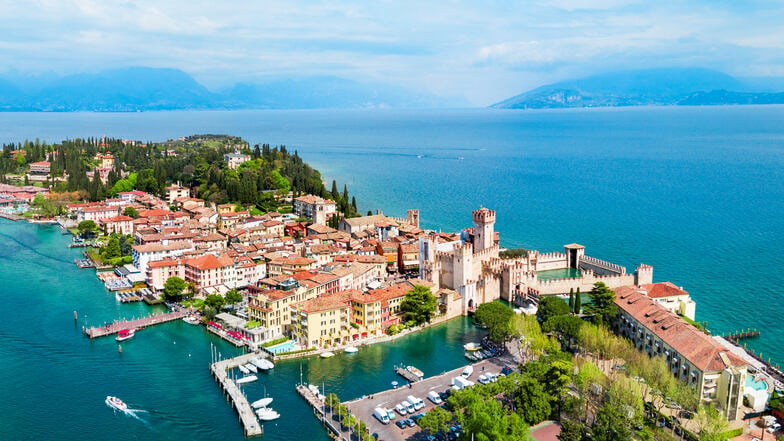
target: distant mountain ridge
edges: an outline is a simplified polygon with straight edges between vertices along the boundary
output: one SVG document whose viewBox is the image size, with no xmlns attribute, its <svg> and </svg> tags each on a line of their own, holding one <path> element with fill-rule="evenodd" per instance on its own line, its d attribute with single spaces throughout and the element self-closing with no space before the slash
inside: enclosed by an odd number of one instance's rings
<svg viewBox="0 0 784 441">
<path fill-rule="evenodd" d="M 713 105 L 736 104 L 784 104 L 784 93 L 756 92 L 751 88 L 760 86 L 758 80 L 753 84 L 714 70 L 694 68 L 672 68 L 670 69 L 653 69 L 613 72 L 579 79 L 569 80 L 542 86 L 492 105 L 493 108 L 516 109 L 637 106 L 642 105 Z"/>
<path fill-rule="evenodd" d="M 341 108 L 418 107 L 437 107 L 462 103 L 452 99 L 425 95 L 382 84 L 368 84 L 335 77 L 310 77 L 268 80 L 252 83 L 241 83 L 219 92 L 210 91 L 185 72 L 177 69 L 131 67 L 94 73 L 42 78 L 39 82 L 34 78 L 18 78 L 0 75 L 0 111 L 110 111 L 125 112 L 163 110 L 208 109 L 296 109 Z"/>
</svg>

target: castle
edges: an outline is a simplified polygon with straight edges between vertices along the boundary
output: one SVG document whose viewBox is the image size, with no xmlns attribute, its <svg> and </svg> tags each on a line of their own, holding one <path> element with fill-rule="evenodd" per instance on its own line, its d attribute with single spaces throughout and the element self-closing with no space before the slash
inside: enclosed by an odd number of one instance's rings
<svg viewBox="0 0 784 441">
<path fill-rule="evenodd" d="M 484 207 L 472 212 L 473 227 L 463 231 L 458 240 L 447 241 L 434 232 L 419 238 L 419 256 L 420 278 L 432 282 L 436 287 L 455 290 L 461 300 L 461 311 L 464 315 L 474 310 L 480 304 L 501 299 L 518 306 L 530 299 L 536 300 L 541 295 L 569 294 L 570 290 L 590 291 L 595 283 L 600 281 L 611 288 L 629 285 L 652 284 L 653 268 L 647 265 L 639 265 L 633 274 L 628 274 L 622 266 L 585 255 L 585 247 L 578 244 L 564 245 L 564 252 L 541 253 L 530 249 L 524 257 L 505 259 L 499 257 L 500 250 L 498 234 L 494 230 L 497 213 Z M 538 273 L 551 270 L 573 271 L 577 277 L 540 278 Z"/>
</svg>

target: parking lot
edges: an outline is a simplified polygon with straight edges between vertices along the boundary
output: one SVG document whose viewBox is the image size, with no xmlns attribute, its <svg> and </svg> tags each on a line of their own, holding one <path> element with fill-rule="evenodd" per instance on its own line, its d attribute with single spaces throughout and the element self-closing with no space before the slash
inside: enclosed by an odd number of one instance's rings
<svg viewBox="0 0 784 441">
<path fill-rule="evenodd" d="M 373 416 L 374 409 L 379 406 L 391 409 L 411 395 L 424 401 L 425 407 L 413 413 L 417 414 L 427 412 L 437 406 L 426 397 L 429 391 L 443 392 L 450 388 L 453 377 L 460 376 L 465 366 L 409 385 L 404 384 L 398 388 L 372 394 L 356 400 L 344 403 L 352 413 L 365 422 L 371 433 L 378 433 L 378 440 L 391 441 L 411 441 L 419 439 L 420 430 L 419 426 L 400 428 L 394 422 L 410 417 L 411 415 L 402 416 L 395 411 L 396 418 L 388 424 L 383 424 Z M 473 364 L 474 372 L 468 379 L 475 382 L 482 373 L 491 373 L 498 374 L 505 367 L 516 368 L 515 362 L 509 357 L 496 357 Z"/>
</svg>

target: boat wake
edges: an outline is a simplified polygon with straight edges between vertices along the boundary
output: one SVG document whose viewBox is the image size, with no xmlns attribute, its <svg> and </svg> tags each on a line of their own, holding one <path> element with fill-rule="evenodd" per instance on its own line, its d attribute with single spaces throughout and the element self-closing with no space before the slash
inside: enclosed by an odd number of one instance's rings
<svg viewBox="0 0 784 441">
<path fill-rule="evenodd" d="M 146 425 L 146 426 L 151 427 L 149 422 L 139 414 L 146 414 L 150 413 L 146 410 L 140 409 L 133 409 L 129 408 L 125 409 L 119 409 L 111 405 L 107 404 L 107 407 L 109 407 L 113 410 L 115 414 L 120 413 L 126 415 L 139 421 Z"/>
</svg>

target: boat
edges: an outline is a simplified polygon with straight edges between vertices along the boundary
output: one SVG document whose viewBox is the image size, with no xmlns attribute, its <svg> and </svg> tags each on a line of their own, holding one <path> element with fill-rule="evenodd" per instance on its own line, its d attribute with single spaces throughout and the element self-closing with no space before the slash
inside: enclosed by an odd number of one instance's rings
<svg viewBox="0 0 784 441">
<path fill-rule="evenodd" d="M 255 409 L 265 408 L 269 406 L 272 402 L 274 398 L 263 398 L 258 400 L 251 403 L 251 406 Z"/>
<path fill-rule="evenodd" d="M 114 409 L 119 410 L 124 412 L 128 410 L 128 408 L 126 404 L 120 399 L 116 397 L 112 396 L 107 396 L 105 400 L 106 404 Z"/>
<path fill-rule="evenodd" d="M 188 315 L 190 316 L 183 317 L 183 319 L 182 320 L 189 324 L 196 325 L 200 324 L 202 322 L 197 318 L 199 317 Z"/>
<path fill-rule="evenodd" d="M 473 373 L 474 368 L 470 365 L 468 366 L 467 366 L 463 369 L 462 374 L 463 377 L 466 378 L 470 377 Z"/>
<path fill-rule="evenodd" d="M 329 358 L 335 356 L 335 355 L 333 352 L 327 351 L 320 354 L 321 359 L 322 358 Z"/>
<path fill-rule="evenodd" d="M 344 349 L 345 354 L 346 353 L 354 353 L 358 352 L 358 348 L 351 346 L 349 346 Z"/>
<path fill-rule="evenodd" d="M 259 372 L 258 371 L 258 368 L 254 365 L 252 363 L 248 363 L 243 366 L 249 371 L 255 373 Z"/>
<path fill-rule="evenodd" d="M 257 381 L 258 377 L 254 375 L 248 375 L 243 377 L 236 380 L 234 381 L 238 384 L 243 384 L 252 382 Z"/>
<path fill-rule="evenodd" d="M 118 332 L 116 339 L 116 341 L 124 341 L 134 337 L 135 333 L 135 329 L 123 329 Z"/>
<path fill-rule="evenodd" d="M 247 367 L 243 365 L 239 365 L 238 367 L 241 372 L 246 375 L 250 373 L 250 371 Z"/>
<path fill-rule="evenodd" d="M 260 409 L 256 410 L 256 413 L 259 419 L 263 421 L 269 421 L 277 419 L 280 417 L 280 414 L 276 411 L 270 408 L 265 407 Z"/>
<path fill-rule="evenodd" d="M 256 359 L 252 359 L 251 362 L 254 365 L 259 369 L 264 370 L 268 370 L 273 368 L 274 364 L 270 361 L 264 358 L 261 357 Z"/>
<path fill-rule="evenodd" d="M 477 351 L 481 349 L 482 349 L 482 345 L 475 342 L 465 343 L 464 348 L 468 351 Z"/>
<path fill-rule="evenodd" d="M 473 362 L 479 361 L 475 354 L 472 352 L 465 352 L 464 355 L 466 358 Z"/>
<path fill-rule="evenodd" d="M 417 368 L 413 366 L 407 366 L 406 369 L 408 371 L 416 376 L 420 379 L 424 379 L 424 374 L 422 371 Z"/>
<path fill-rule="evenodd" d="M 318 397 L 319 394 L 320 396 L 320 391 L 318 387 L 312 384 L 307 385 L 308 389 L 313 395 Z"/>
</svg>

